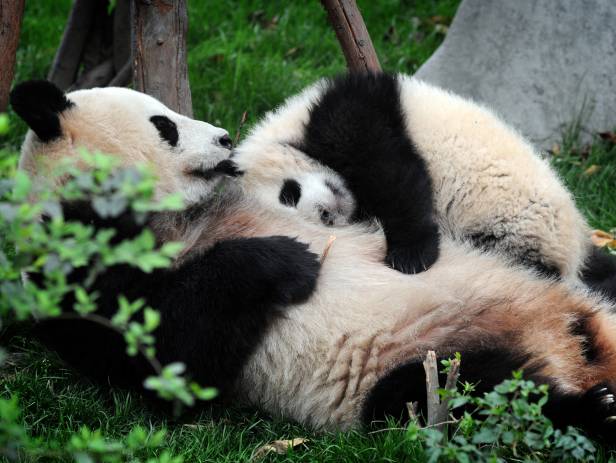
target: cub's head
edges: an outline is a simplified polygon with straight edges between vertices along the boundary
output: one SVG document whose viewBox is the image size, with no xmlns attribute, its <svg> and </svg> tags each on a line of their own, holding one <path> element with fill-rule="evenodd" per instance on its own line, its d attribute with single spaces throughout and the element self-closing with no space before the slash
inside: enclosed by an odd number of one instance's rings
<svg viewBox="0 0 616 463">
<path fill-rule="evenodd" d="M 248 141 L 240 145 L 234 153 L 232 160 L 235 170 L 241 173 L 242 181 L 249 194 L 258 197 L 271 208 L 282 207 L 296 209 L 299 215 L 311 221 L 330 226 L 348 225 L 351 221 L 356 207 L 354 199 L 341 177 L 334 171 L 312 159 L 299 150 L 288 144 L 274 143 L 264 146 L 254 146 Z"/>
<path fill-rule="evenodd" d="M 222 160 L 229 156 L 232 144 L 227 132 L 223 129 L 177 114 L 152 97 L 130 89 L 109 87 L 77 91 L 65 94 L 52 83 L 45 81 L 27 81 L 15 87 L 10 96 L 11 106 L 30 128 L 22 146 L 20 161 L 20 168 L 26 171 L 36 180 L 44 181 L 57 166 L 66 159 L 80 163 L 79 148 L 85 148 L 90 151 L 98 151 L 117 157 L 122 165 L 132 165 L 142 163 L 149 165 L 159 179 L 157 194 L 163 196 L 170 193 L 181 192 L 189 205 L 210 194 L 217 181 L 212 169 Z"/>
</svg>

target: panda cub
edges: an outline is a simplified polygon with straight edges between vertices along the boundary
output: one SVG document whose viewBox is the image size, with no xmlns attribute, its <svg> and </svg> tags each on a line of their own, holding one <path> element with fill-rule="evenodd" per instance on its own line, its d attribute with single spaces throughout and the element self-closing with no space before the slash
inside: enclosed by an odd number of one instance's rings
<svg viewBox="0 0 616 463">
<path fill-rule="evenodd" d="M 439 230 L 433 209 L 432 182 L 423 158 L 410 138 L 405 126 L 405 118 L 400 102 L 398 81 L 393 76 L 386 74 L 346 74 L 335 79 L 310 109 L 303 138 L 290 141 L 285 149 L 292 156 L 309 156 L 316 168 L 284 179 L 278 197 L 281 204 L 297 208 L 300 213 L 310 218 L 315 218 L 326 225 L 341 225 L 372 219 L 377 219 L 384 231 L 387 244 L 386 264 L 406 274 L 416 273 L 427 270 L 439 256 Z M 218 169 L 228 171 L 231 161 L 225 161 Z"/>
<path fill-rule="evenodd" d="M 439 234 L 485 249 L 496 251 L 515 262 L 534 269 L 540 273 L 576 284 L 590 250 L 588 226 L 555 173 L 524 139 L 485 108 L 413 78 L 383 74 L 354 74 L 318 82 L 267 115 L 232 156 L 236 172 L 243 172 L 243 182 L 254 192 L 270 202 L 293 207 L 310 220 L 335 225 L 376 217 L 384 228 L 388 246 L 388 264 L 403 271 L 417 271 L 428 267 L 438 256 Z"/>
</svg>

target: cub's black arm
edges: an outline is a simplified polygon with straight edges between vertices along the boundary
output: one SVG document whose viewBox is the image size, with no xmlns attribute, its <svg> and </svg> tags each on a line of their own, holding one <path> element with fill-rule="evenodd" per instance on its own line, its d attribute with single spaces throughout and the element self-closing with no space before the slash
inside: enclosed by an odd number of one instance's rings
<svg viewBox="0 0 616 463">
<path fill-rule="evenodd" d="M 311 110 L 304 137 L 298 148 L 321 163 L 331 168 L 344 178 L 358 205 L 357 219 L 376 217 L 383 226 L 387 240 L 388 252 L 386 259 L 387 264 L 404 273 L 420 272 L 430 267 L 439 256 L 439 230 L 434 218 L 433 195 L 430 175 L 423 159 L 410 138 L 401 106 L 399 88 L 395 77 L 385 74 L 349 74 L 336 79 Z"/>
</svg>

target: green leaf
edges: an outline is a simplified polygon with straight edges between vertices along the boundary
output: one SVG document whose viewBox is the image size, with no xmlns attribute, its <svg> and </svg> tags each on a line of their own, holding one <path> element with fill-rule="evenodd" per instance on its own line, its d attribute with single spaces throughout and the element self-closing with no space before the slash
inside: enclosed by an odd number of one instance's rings
<svg viewBox="0 0 616 463">
<path fill-rule="evenodd" d="M 165 256 L 173 258 L 177 256 L 184 248 L 184 244 L 180 242 L 168 242 L 163 244 L 160 249 L 160 253 Z"/>
<path fill-rule="evenodd" d="M 10 121 L 8 115 L 5 113 L 0 113 L 0 136 L 3 136 L 9 133 L 10 127 Z"/>
<path fill-rule="evenodd" d="M 158 327 L 160 323 L 160 313 L 148 307 L 144 309 L 144 327 L 145 331 L 150 332 L 154 331 Z"/>
<path fill-rule="evenodd" d="M 488 427 L 484 426 L 473 436 L 472 442 L 476 444 L 492 444 L 497 441 L 498 435 L 494 430 Z"/>
<path fill-rule="evenodd" d="M 218 396 L 218 389 L 210 387 L 208 388 L 202 388 L 197 384 L 193 382 L 190 385 L 191 390 L 196 397 L 201 400 L 207 401 L 212 400 Z"/>
<path fill-rule="evenodd" d="M 16 202 L 25 202 L 30 194 L 32 184 L 28 174 L 20 170 L 15 173 L 13 195 L 12 200 Z"/>
</svg>

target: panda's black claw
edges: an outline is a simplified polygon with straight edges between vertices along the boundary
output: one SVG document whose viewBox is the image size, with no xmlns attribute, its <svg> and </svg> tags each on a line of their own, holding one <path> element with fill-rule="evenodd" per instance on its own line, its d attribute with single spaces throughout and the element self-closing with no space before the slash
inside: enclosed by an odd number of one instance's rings
<svg viewBox="0 0 616 463">
<path fill-rule="evenodd" d="M 583 395 L 580 409 L 585 411 L 587 421 L 600 429 L 602 424 L 612 430 L 616 421 L 616 404 L 614 392 L 607 384 L 599 384 L 590 389 Z M 602 428 L 599 432 L 602 434 L 605 432 Z"/>
</svg>

